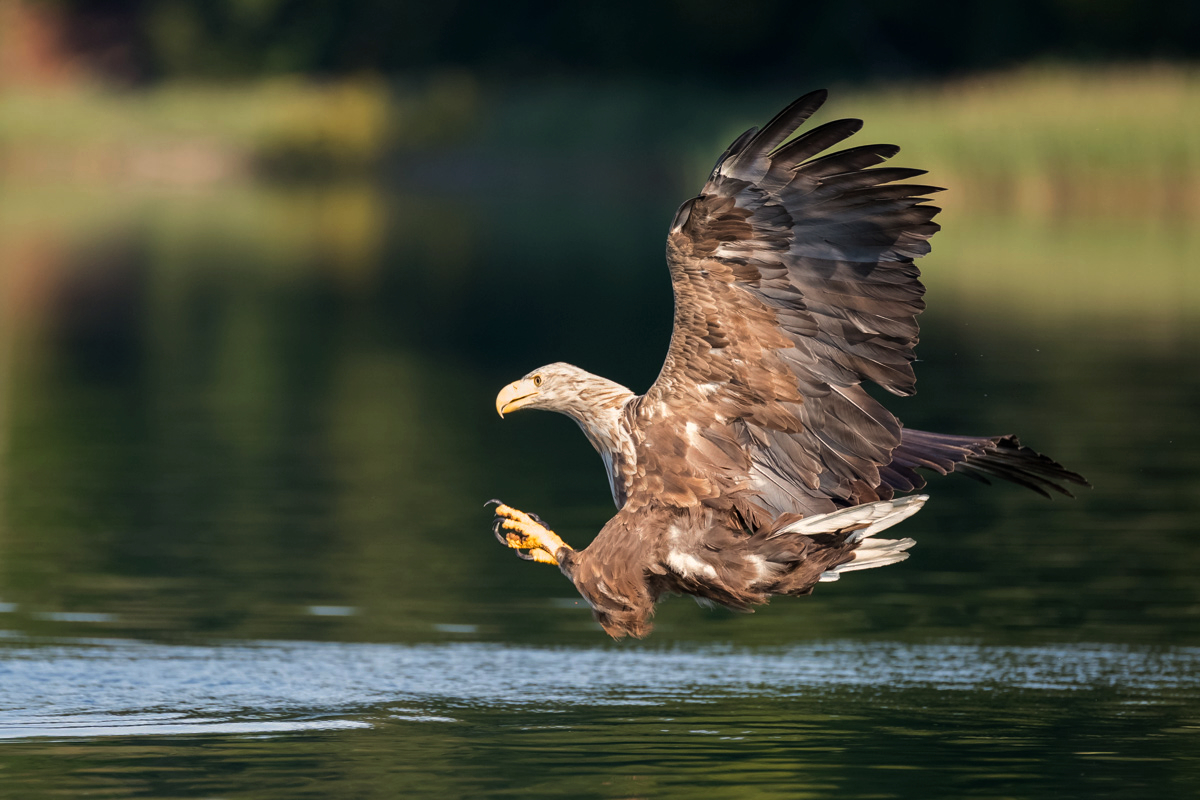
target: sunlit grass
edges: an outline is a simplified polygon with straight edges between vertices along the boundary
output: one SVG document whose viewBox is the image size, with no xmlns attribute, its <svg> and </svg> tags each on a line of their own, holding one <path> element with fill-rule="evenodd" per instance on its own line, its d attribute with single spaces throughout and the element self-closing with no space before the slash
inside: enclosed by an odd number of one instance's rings
<svg viewBox="0 0 1200 800">
<path fill-rule="evenodd" d="M 1000 179 L 1013 173 L 1039 172 L 1053 177 L 1085 172 L 1136 174 L 1171 182 L 1200 173 L 1200 69 L 1160 65 L 1092 68 L 1032 68 L 1013 73 L 980 76 L 944 84 L 867 94 L 853 99 L 873 126 L 905 135 L 907 151 L 921 161 L 962 174 Z"/>
<path fill-rule="evenodd" d="M 203 171 L 205 158 L 316 161 L 341 168 L 372 163 L 390 148 L 442 147 L 465 140 L 500 119 L 498 147 L 519 146 L 545 133 L 593 152 L 620 135 L 583 112 L 594 105 L 607 109 L 604 117 L 620 116 L 641 138 L 666 137 L 711 161 L 711 142 L 680 142 L 687 134 L 665 104 L 662 87 L 631 84 L 565 92 L 535 84 L 498 91 L 468 76 L 452 74 L 402 86 L 370 78 L 320 82 L 278 79 L 227 85 L 166 84 L 146 90 L 119 91 L 82 87 L 52 92 L 9 89 L 0 95 L 0 174 L 118 172 L 134 180 L 164 166 Z M 1118 211 L 1143 203 L 1174 205 L 1194 201 L 1200 177 L 1200 67 L 1146 64 L 1096 67 L 1041 66 L 938 83 L 835 89 L 822 119 L 843 114 L 867 120 L 865 136 L 902 145 L 901 160 L 930 170 L 933 178 L 956 189 L 946 202 L 973 200 L 1042 207 L 1060 202 L 1102 202 Z M 747 98 L 743 93 L 686 91 L 680 95 L 707 115 L 730 116 L 728 135 L 739 133 Z M 561 113 L 575 122 L 576 130 L 545 122 Z M 762 103 L 778 96 L 777 88 L 761 91 Z"/>
<path fill-rule="evenodd" d="M 322 174 L 360 169 L 375 162 L 391 144 L 421 145 L 448 129 L 460 128 L 475 104 L 472 82 L 452 75 L 409 90 L 400 90 L 376 79 L 355 79 L 326 82 L 274 79 L 235 85 L 166 84 L 152 89 L 123 91 L 85 86 L 54 91 L 13 89 L 0 94 L 0 175 L 202 184 L 264 172 L 315 169 Z"/>
<path fill-rule="evenodd" d="M 981 201 L 1045 209 L 1061 203 L 1083 204 L 1116 212 L 1139 213 L 1138 204 L 1164 210 L 1196 206 L 1200 169 L 1200 70 L 1188 66 L 1141 66 L 1086 68 L 1045 67 L 971 78 L 944 84 L 888 89 L 835 98 L 834 110 L 866 118 L 868 135 L 901 144 L 903 161 L 930 170 L 932 177 L 955 190 L 946 202 Z"/>
<path fill-rule="evenodd" d="M 1200 233 L 1188 219 L 1145 216 L 1118 217 L 1080 212 L 1043 215 L 1013 211 L 999 212 L 951 207 L 940 218 L 944 229 L 935 237 L 933 253 L 921 262 L 931 307 L 954 309 L 958 314 L 975 316 L 980 322 L 1001 325 L 1036 324 L 1065 332 L 1099 328 L 1116 343 L 1194 336 L 1200 313 Z"/>
<path fill-rule="evenodd" d="M 89 88 L 55 91 L 9 91 L 3 96 L 3 123 L 0 134 L 6 142 L 36 139 L 48 145 L 88 142 L 102 144 L 194 136 L 204 136 L 247 147 L 286 137 L 313 141 L 326 140 L 361 152 L 376 147 L 387 104 L 384 86 L 363 82 L 347 82 L 319 85 L 273 80 L 232 87 L 179 84 L 143 91 L 120 91 Z"/>
</svg>

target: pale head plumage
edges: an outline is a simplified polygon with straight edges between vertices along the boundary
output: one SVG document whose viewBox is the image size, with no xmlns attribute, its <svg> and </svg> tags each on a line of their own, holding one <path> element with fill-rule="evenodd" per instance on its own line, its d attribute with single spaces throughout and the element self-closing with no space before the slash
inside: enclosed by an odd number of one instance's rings
<svg viewBox="0 0 1200 800">
<path fill-rule="evenodd" d="M 564 362 L 556 362 L 533 370 L 519 380 L 505 387 L 497 396 L 496 407 L 501 416 L 516 410 L 529 408 L 553 411 L 567 415 L 577 422 L 589 440 L 611 466 L 613 455 L 622 449 L 621 434 L 618 422 L 626 404 L 635 397 L 633 392 L 620 384 Z"/>
<path fill-rule="evenodd" d="M 501 415 L 524 408 L 531 408 L 560 412 L 581 421 L 587 418 L 599 407 L 614 407 L 622 404 L 633 394 L 628 388 L 565 362 L 555 362 L 531 371 L 519 380 L 505 387 L 497 397 L 497 408 Z"/>
</svg>

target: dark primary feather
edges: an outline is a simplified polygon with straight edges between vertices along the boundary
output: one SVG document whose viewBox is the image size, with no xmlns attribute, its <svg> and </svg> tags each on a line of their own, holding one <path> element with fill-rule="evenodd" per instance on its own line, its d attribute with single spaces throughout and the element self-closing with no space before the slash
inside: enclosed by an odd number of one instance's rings
<svg viewBox="0 0 1200 800">
<path fill-rule="evenodd" d="M 823 105 L 828 95 L 827 90 L 817 90 L 799 98 L 781 111 L 759 131 L 755 134 L 745 147 L 738 146 L 746 137 L 745 133 L 729 147 L 728 155 L 733 156 L 733 163 L 748 170 L 747 174 L 751 174 L 757 167 L 753 162 L 760 154 L 775 150 L 780 145 Z M 717 167 L 722 166 L 719 161 Z"/>
</svg>

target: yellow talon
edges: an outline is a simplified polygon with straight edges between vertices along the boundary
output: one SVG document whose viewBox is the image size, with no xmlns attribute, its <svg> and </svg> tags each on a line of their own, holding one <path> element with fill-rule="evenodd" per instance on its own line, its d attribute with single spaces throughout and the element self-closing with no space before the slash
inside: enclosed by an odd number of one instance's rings
<svg viewBox="0 0 1200 800">
<path fill-rule="evenodd" d="M 495 511 L 497 518 L 494 528 L 498 539 L 504 531 L 502 542 L 509 547 L 519 551 L 528 550 L 528 555 L 520 554 L 525 558 L 547 564 L 559 564 L 556 555 L 560 549 L 567 546 L 560 537 L 527 514 L 501 503 L 497 507 Z"/>
</svg>

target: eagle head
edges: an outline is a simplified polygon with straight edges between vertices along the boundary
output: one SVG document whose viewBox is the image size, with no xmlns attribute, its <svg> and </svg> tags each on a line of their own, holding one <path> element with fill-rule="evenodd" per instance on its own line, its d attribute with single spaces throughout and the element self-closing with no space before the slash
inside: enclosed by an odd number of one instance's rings
<svg viewBox="0 0 1200 800">
<path fill-rule="evenodd" d="M 535 408 L 563 413 L 583 421 L 597 413 L 620 406 L 633 394 L 625 387 L 567 363 L 557 362 L 539 368 L 503 388 L 496 397 L 496 408 L 501 417 L 510 412 L 525 408 Z"/>
<path fill-rule="evenodd" d="M 547 365 L 532 371 L 520 379 L 504 387 L 496 397 L 496 408 L 501 417 L 508 413 L 524 408 L 538 408 L 565 413 L 579 401 L 581 390 L 589 378 L 597 378 L 576 366 L 560 362 Z"/>
</svg>

